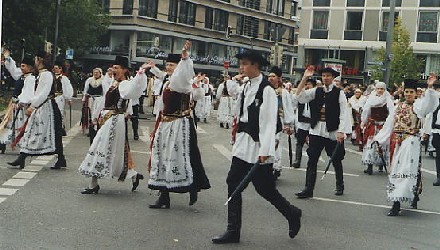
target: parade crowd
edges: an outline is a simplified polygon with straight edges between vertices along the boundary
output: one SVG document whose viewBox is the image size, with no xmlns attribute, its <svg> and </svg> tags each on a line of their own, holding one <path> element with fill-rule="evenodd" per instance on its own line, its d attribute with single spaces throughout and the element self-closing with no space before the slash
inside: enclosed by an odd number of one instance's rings
<svg viewBox="0 0 440 250">
<path fill-rule="evenodd" d="M 335 195 L 340 196 L 344 194 L 343 162 L 345 154 L 345 142 L 355 144 L 362 153 L 362 163 L 367 176 L 379 171 L 388 173 L 387 198 L 393 204 L 387 216 L 399 216 L 401 203 L 407 202 L 416 210 L 422 188 L 421 167 L 421 149 L 424 144 L 436 161 L 437 179 L 432 185 L 440 187 L 440 124 L 439 113 L 440 85 L 435 74 L 431 74 L 425 84 L 411 78 L 394 84 L 377 81 L 365 87 L 342 82 L 340 74 L 332 68 L 323 68 L 317 71 L 313 65 L 306 68 L 301 80 L 294 84 L 284 81 L 281 68 L 271 66 L 259 51 L 248 50 L 236 55 L 239 62 L 239 73 L 233 76 L 227 75 L 216 89 L 207 75 L 202 72 L 196 74 L 190 55 L 191 42 L 187 40 L 180 54 L 169 54 L 162 71 L 151 61 L 133 69 L 127 57 L 117 56 L 112 66 L 106 69 L 95 68 L 85 82 L 82 92 L 81 128 L 90 140 L 90 146 L 80 166 L 76 166 L 80 175 L 88 178 L 88 186 L 82 190 L 81 194 L 98 194 L 101 188 L 98 180 L 105 178 L 120 181 L 131 180 L 131 191 L 135 191 L 143 179 L 148 179 L 148 187 L 159 192 L 158 201 L 149 205 L 149 209 L 167 209 L 171 207 L 170 193 L 188 193 L 190 206 L 198 201 L 198 193 L 211 187 L 198 145 L 196 128 L 198 123 L 209 122 L 214 101 L 218 103 L 217 124 L 231 135 L 232 159 L 227 178 L 228 209 L 226 232 L 212 239 L 213 244 L 239 243 L 242 221 L 242 192 L 251 181 L 258 194 L 271 203 L 287 220 L 289 237 L 294 238 L 300 230 L 302 210 L 292 204 L 277 190 L 276 181 L 283 173 L 281 141 L 287 139 L 289 146 L 289 167 L 301 168 L 303 147 L 307 152 L 305 187 L 295 195 L 300 199 L 313 198 L 317 174 L 318 159 L 324 149 L 335 171 Z M 7 49 L 2 51 L 2 65 L 17 83 L 5 115 L 0 124 L 0 150 L 2 154 L 9 148 L 19 148 L 17 159 L 8 163 L 11 168 L 24 169 L 27 156 L 57 154 L 57 159 L 52 169 L 66 168 L 67 164 L 63 149 L 62 138 L 66 133 L 66 108 L 71 104 L 74 92 L 71 81 L 66 76 L 64 62 L 51 63 L 49 55 L 44 52 L 26 56 L 17 64 Z M 150 154 L 147 173 L 137 173 L 130 149 L 127 121 L 131 121 L 134 141 L 139 139 L 139 114 L 144 113 L 144 96 L 152 106 L 155 123 L 148 147 Z M 267 75 L 262 73 L 266 66 L 270 69 Z"/>
</svg>

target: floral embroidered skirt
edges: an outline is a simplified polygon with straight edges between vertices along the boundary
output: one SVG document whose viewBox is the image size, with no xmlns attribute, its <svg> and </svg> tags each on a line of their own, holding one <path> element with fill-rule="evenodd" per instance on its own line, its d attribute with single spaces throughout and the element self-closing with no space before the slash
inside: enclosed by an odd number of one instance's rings
<svg viewBox="0 0 440 250">
<path fill-rule="evenodd" d="M 148 183 L 149 189 L 160 190 L 167 190 L 171 192 L 183 193 L 195 190 L 210 189 L 210 184 L 205 172 L 201 159 L 200 152 L 197 145 L 197 136 L 192 118 L 180 118 L 170 122 L 161 122 L 158 127 L 155 133 L 154 139 L 152 143 L 150 177 Z"/>
<path fill-rule="evenodd" d="M 222 123 L 230 125 L 228 126 L 231 127 L 232 127 L 232 119 L 233 121 L 232 111 L 234 104 L 232 97 L 226 96 L 222 96 L 220 99 L 218 108 L 217 117 L 219 123 Z"/>
</svg>

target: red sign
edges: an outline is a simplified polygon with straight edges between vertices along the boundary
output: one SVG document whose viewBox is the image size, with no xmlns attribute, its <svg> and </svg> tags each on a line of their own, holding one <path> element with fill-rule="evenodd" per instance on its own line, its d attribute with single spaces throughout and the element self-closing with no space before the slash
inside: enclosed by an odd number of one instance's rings
<svg viewBox="0 0 440 250">
<path fill-rule="evenodd" d="M 230 65 L 230 61 L 226 61 L 226 59 L 223 64 L 224 68 L 227 69 L 228 69 Z"/>
</svg>

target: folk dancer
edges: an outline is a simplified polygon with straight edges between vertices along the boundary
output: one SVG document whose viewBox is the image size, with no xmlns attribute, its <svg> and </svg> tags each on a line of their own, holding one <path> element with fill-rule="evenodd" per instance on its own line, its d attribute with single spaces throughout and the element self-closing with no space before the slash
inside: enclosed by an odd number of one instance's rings
<svg viewBox="0 0 440 250">
<path fill-rule="evenodd" d="M 7 163 L 15 168 L 23 169 L 25 166 L 25 160 L 27 156 L 57 154 L 58 158 L 52 169 L 58 169 L 66 167 L 66 161 L 63 153 L 62 134 L 62 122 L 61 113 L 55 101 L 55 95 L 56 87 L 53 73 L 48 70 L 50 66 L 50 58 L 48 54 L 44 52 L 38 52 L 35 57 L 35 69 L 38 70 L 38 75 L 35 80 L 35 92 L 29 102 L 30 104 L 25 113 L 28 118 L 23 126 L 25 126 L 24 133 L 19 143 L 20 151 L 19 157 L 15 161 Z"/>
<path fill-rule="evenodd" d="M 66 134 L 65 125 L 65 106 L 66 100 L 70 106 L 72 103 L 73 92 L 73 88 L 68 77 L 64 75 L 64 67 L 63 62 L 59 61 L 55 61 L 53 69 L 53 73 L 55 74 L 55 100 L 60 110 L 62 117 L 62 122 L 63 126 L 62 131 L 63 136 L 67 135 Z"/>
<path fill-rule="evenodd" d="M 189 206 L 193 205 L 197 201 L 198 193 L 203 189 L 210 189 L 210 184 L 203 166 L 199 149 L 197 143 L 197 136 L 193 119 L 191 116 L 191 98 L 200 99 L 204 97 L 203 89 L 194 86 L 192 80 L 194 75 L 193 62 L 189 57 L 188 52 L 191 46 L 191 41 L 186 41 L 181 54 L 182 58 L 164 86 L 161 111 L 160 116 L 156 122 L 156 127 L 152 139 L 150 164 L 149 168 L 150 172 L 150 177 L 147 185 L 151 189 L 160 191 L 159 199 L 148 207 L 152 209 L 170 208 L 170 192 L 181 193 L 190 193 L 190 197 Z"/>
<path fill-rule="evenodd" d="M 195 106 L 195 112 L 196 118 L 198 121 L 203 120 L 204 123 L 207 123 L 207 119 L 209 118 L 211 110 L 212 102 L 213 86 L 210 84 L 209 79 L 205 74 L 201 74 L 199 73 L 200 78 L 196 84 L 203 89 L 205 93 L 204 95 L 205 97 L 201 100 L 197 101 L 197 103 Z"/>
<path fill-rule="evenodd" d="M 296 127 L 295 135 L 296 139 L 295 154 L 295 159 L 293 163 L 292 162 L 292 167 L 296 168 L 300 168 L 301 164 L 302 154 L 303 147 L 308 139 L 310 127 L 311 118 L 310 103 L 299 103 L 296 94 L 293 95 L 292 99 L 294 108 L 296 108 L 296 119 L 295 123 Z M 305 90 L 311 89 L 316 87 L 316 80 L 311 78 L 306 80 L 305 86 Z M 296 93 L 296 89 L 295 92 Z"/>
<path fill-rule="evenodd" d="M 305 188 L 300 192 L 296 194 L 298 198 L 312 198 L 315 185 L 317 172 L 317 164 L 322 150 L 325 148 L 327 155 L 330 156 L 335 151 L 332 161 L 335 170 L 336 182 L 336 190 L 335 195 L 343 195 L 344 189 L 343 170 L 342 161 L 345 155 L 344 143 L 345 135 L 351 132 L 351 127 L 346 114 L 348 105 L 346 97 L 342 89 L 337 88 L 333 81 L 340 73 L 331 68 L 325 68 L 321 70 L 321 75 L 324 88 L 316 88 L 303 90 L 307 79 L 314 75 L 314 66 L 309 66 L 306 70 L 296 92 L 299 103 L 305 103 L 310 102 L 311 120 L 311 128 L 309 132 L 309 147 L 307 151 L 308 157 Z"/>
<path fill-rule="evenodd" d="M 373 172 L 373 165 L 379 166 L 379 171 L 383 173 L 383 166 L 389 162 L 389 145 L 385 144 L 378 148 L 378 146 L 373 139 L 377 133 L 381 130 L 385 121 L 388 116 L 394 109 L 394 105 L 393 98 L 386 89 L 386 84 L 382 82 L 376 82 L 374 91 L 369 96 L 363 108 L 361 116 L 361 127 L 363 131 L 363 143 L 362 163 L 368 167 L 363 171 L 370 176 Z"/>
<path fill-rule="evenodd" d="M 435 157 L 436 172 L 437 176 L 436 181 L 433 182 L 433 186 L 440 186 L 440 111 L 440 104 L 435 110 L 433 113 L 429 114 L 429 119 L 427 118 L 425 126 L 425 133 L 429 136 L 429 140 L 434 148 L 435 153 L 436 154 L 432 156 Z M 440 86 L 438 83 L 434 83 L 434 87 L 438 92 Z"/>
<path fill-rule="evenodd" d="M 216 97 L 219 101 L 218 111 L 217 114 L 217 118 L 221 128 L 225 128 L 228 129 L 232 126 L 234 101 L 231 95 L 229 94 L 226 83 L 226 79 L 225 77 L 225 81 L 221 83 L 217 89 Z"/>
<path fill-rule="evenodd" d="M 432 88 L 436 77 L 432 75 L 428 78 L 428 87 L 423 97 L 416 99 L 417 80 L 404 79 L 404 91 L 405 101 L 398 103 L 394 110 L 390 112 L 383 127 L 373 139 L 381 145 L 385 145 L 390 142 L 390 157 L 391 161 L 390 168 L 390 172 L 388 176 L 389 182 L 387 188 L 387 192 L 388 200 L 393 202 L 393 205 L 387 216 L 395 216 L 399 215 L 401 202 L 410 202 L 412 208 L 417 208 L 417 204 L 422 187 L 421 172 L 421 139 L 420 135 L 421 121 L 426 115 L 434 111 L 439 105 L 439 94 Z"/>
<path fill-rule="evenodd" d="M 278 103 L 276 94 L 268 81 L 261 72 L 262 67 L 269 64 L 262 56 L 260 52 L 249 50 L 235 56 L 239 59 L 241 73 L 226 83 L 231 94 L 239 96 L 240 110 L 238 118 L 238 128 L 236 138 L 232 151 L 232 161 L 226 182 L 228 186 L 228 198 L 231 195 L 256 162 L 260 164 L 250 178 L 258 194 L 268 201 L 287 219 L 289 226 L 289 237 L 294 238 L 300 230 L 300 219 L 302 211 L 288 202 L 277 190 L 273 173 L 273 166 L 275 151 L 277 129 L 277 117 Z M 242 220 L 242 193 L 238 193 L 228 202 L 228 221 L 225 233 L 212 239 L 213 244 L 239 243 Z M 239 82 L 245 77 L 249 77 L 242 91 L 240 92 Z"/>
<path fill-rule="evenodd" d="M 101 113 L 100 122 L 101 126 L 96 135 L 91 145 L 85 158 L 79 168 L 79 172 L 87 177 L 91 177 L 91 181 L 88 188 L 81 191 L 82 194 L 97 194 L 101 188 L 98 184 L 98 179 L 105 178 L 116 178 L 121 182 L 127 179 L 132 179 L 132 191 L 136 190 L 139 184 L 139 180 L 143 179 L 143 176 L 135 171 L 127 136 L 126 113 L 129 108 L 129 99 L 138 99 L 142 93 L 142 90 L 146 88 L 147 78 L 144 72 L 148 68 L 147 64 L 143 64 L 133 79 L 129 80 L 129 62 L 127 57 L 116 56 L 113 66 L 114 81 L 105 95 L 105 106 Z"/>
<path fill-rule="evenodd" d="M 359 147 L 359 151 L 362 151 L 363 149 L 362 137 L 361 120 L 362 109 L 365 104 L 367 99 L 363 94 L 361 89 L 357 88 L 354 92 L 354 95 L 348 99 L 349 110 L 351 110 L 352 132 L 351 140 L 353 145 L 358 145 Z"/>
<path fill-rule="evenodd" d="M 276 151 L 275 160 L 273 165 L 274 171 L 274 176 L 276 179 L 280 177 L 282 169 L 281 158 L 282 154 L 281 137 L 283 133 L 287 134 L 289 136 L 293 135 L 294 129 L 294 124 L 295 120 L 294 111 L 292 100 L 292 96 L 284 87 L 282 81 L 282 70 L 277 66 L 271 68 L 269 72 L 268 79 L 270 83 L 275 90 L 277 97 L 278 104 L 277 121 L 277 127 L 281 127 L 282 131 L 276 134 Z M 277 132 L 278 130 L 281 128 L 277 128 Z"/>
<path fill-rule="evenodd" d="M 21 82 L 17 86 L 24 86 L 19 89 L 14 89 L 14 93 L 5 115 L 0 125 L 0 150 L 3 155 L 7 145 L 12 143 L 15 139 L 16 131 L 25 123 L 25 112 L 34 94 L 35 84 L 35 77 L 33 74 L 35 62 L 31 56 L 26 55 L 21 62 L 19 69 L 14 61 L 10 56 L 9 51 L 2 53 L 5 57 L 5 61 L 4 63 L 5 67 L 10 73 L 13 78 Z"/>
</svg>

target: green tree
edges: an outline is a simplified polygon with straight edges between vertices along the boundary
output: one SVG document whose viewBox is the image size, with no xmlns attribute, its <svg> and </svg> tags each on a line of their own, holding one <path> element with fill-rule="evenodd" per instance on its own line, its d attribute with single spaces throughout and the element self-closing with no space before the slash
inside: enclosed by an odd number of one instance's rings
<svg viewBox="0 0 440 250">
<path fill-rule="evenodd" d="M 25 38 L 25 51 L 31 53 L 37 50 L 44 48 L 44 41 L 46 40 L 53 43 L 54 37 L 56 9 L 56 1 L 50 0 L 4 0 L 2 12 L 3 17 L 2 30 L 2 37 L 4 43 L 11 48 L 14 54 L 21 54 L 21 39 Z M 72 48 L 76 50 L 74 55 L 78 55 L 89 47 L 95 45 L 100 36 L 106 32 L 110 22 L 110 17 L 104 13 L 101 7 L 96 0 L 61 0 L 59 26 L 58 47 L 64 50 L 68 48 Z"/>
<path fill-rule="evenodd" d="M 409 31 L 402 25 L 400 17 L 398 17 L 395 22 L 394 29 L 393 40 L 391 48 L 391 52 L 392 56 L 391 61 L 391 67 L 390 82 L 386 84 L 391 87 L 395 83 L 400 84 L 404 78 L 411 78 L 418 79 L 420 73 L 422 69 L 422 62 L 416 56 L 413 52 L 413 47 L 409 44 L 411 43 Z M 384 75 L 383 66 L 374 66 L 375 74 L 373 75 L 374 79 L 383 79 Z M 382 47 L 378 52 L 377 57 L 377 61 L 381 61 L 384 62 L 385 58 L 385 48 Z"/>
</svg>

